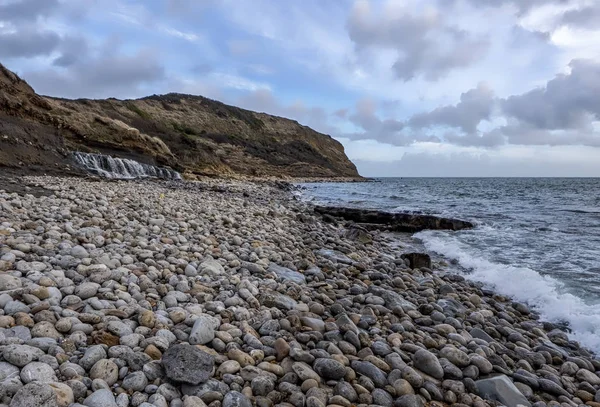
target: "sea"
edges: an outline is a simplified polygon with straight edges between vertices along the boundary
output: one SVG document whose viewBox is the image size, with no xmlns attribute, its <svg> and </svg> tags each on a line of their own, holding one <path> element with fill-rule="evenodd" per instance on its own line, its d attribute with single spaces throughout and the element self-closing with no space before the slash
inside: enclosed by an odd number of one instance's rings
<svg viewBox="0 0 600 407">
<path fill-rule="evenodd" d="M 453 231 L 424 231 L 402 238 L 404 244 L 430 252 L 439 260 L 445 260 L 453 272 L 459 273 L 499 293 L 528 304 L 538 312 L 543 320 L 569 325 L 569 336 L 600 356 L 600 178 L 376 178 L 375 182 L 353 183 L 317 183 L 301 184 L 301 198 L 316 204 L 374 209 L 386 211 L 436 215 L 471 221 L 477 226 L 471 230 Z"/>
</svg>

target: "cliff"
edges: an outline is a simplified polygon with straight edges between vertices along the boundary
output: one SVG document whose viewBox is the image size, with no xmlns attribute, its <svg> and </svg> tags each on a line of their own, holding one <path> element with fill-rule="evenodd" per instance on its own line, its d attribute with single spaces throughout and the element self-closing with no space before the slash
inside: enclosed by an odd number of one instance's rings
<svg viewBox="0 0 600 407">
<path fill-rule="evenodd" d="M 48 170 L 65 168 L 70 163 L 69 151 L 95 152 L 133 159 L 150 164 L 169 166 L 181 172 L 202 175 L 232 175 L 329 178 L 334 177 L 359 177 L 356 167 L 346 156 L 342 145 L 329 136 L 315 131 L 292 120 L 239 108 L 199 96 L 179 94 L 156 95 L 134 100 L 90 100 L 86 99 L 70 100 L 38 95 L 26 82 L 0 64 L 0 166 Z"/>
</svg>

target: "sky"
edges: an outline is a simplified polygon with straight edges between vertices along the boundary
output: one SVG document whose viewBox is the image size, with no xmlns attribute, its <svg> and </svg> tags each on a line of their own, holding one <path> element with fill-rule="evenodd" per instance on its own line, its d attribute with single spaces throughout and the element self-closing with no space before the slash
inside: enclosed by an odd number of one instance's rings
<svg viewBox="0 0 600 407">
<path fill-rule="evenodd" d="M 127 0 L 0 0 L 0 62 L 29 82 L 39 94 L 72 98 L 132 98 L 172 92 L 197 94 L 253 110 L 291 118 L 339 140 L 363 176 L 600 176 L 600 0 Z"/>
</svg>

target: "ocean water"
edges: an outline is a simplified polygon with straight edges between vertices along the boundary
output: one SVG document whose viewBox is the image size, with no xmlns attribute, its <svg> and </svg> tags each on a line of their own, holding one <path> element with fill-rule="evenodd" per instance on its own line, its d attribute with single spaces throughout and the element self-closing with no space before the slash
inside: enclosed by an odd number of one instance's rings
<svg viewBox="0 0 600 407">
<path fill-rule="evenodd" d="M 456 265 L 454 271 L 519 301 L 526 302 L 538 311 L 543 319 L 555 322 L 568 323 L 571 337 L 600 355 L 600 178 L 383 178 L 371 183 L 337 183 L 303 184 L 302 198 L 321 204 L 429 214 L 468 220 L 476 224 L 475 229 L 460 231 L 424 231 L 413 235 L 412 242 Z"/>
</svg>

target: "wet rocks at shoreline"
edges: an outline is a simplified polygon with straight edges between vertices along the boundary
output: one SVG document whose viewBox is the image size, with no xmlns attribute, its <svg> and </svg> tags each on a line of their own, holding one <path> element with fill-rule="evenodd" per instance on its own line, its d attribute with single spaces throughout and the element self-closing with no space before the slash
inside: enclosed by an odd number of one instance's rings
<svg viewBox="0 0 600 407">
<path fill-rule="evenodd" d="M 538 320 L 534 311 L 429 263 L 416 263 L 392 247 L 389 236 L 371 230 L 369 240 L 358 239 L 343 226 L 325 223 L 308 208 L 276 185 L 217 181 L 177 183 L 159 182 L 92 182 L 79 178 L 28 178 L 53 192 L 47 197 L 0 192 L 0 405 L 14 406 L 223 407 L 275 406 L 300 407 L 375 405 L 390 407 L 445 405 L 482 407 L 500 404 L 600 406 L 600 363 L 553 324 Z"/>
<path fill-rule="evenodd" d="M 406 232 L 413 233 L 427 229 L 434 230 L 446 229 L 447 230 L 455 230 L 469 229 L 475 226 L 470 222 L 457 219 L 445 218 L 436 216 L 407 213 L 396 213 L 365 209 L 341 207 L 321 206 L 315 206 L 314 211 L 327 219 L 338 218 L 354 222 L 370 229 L 382 229 L 397 232 Z"/>
</svg>

